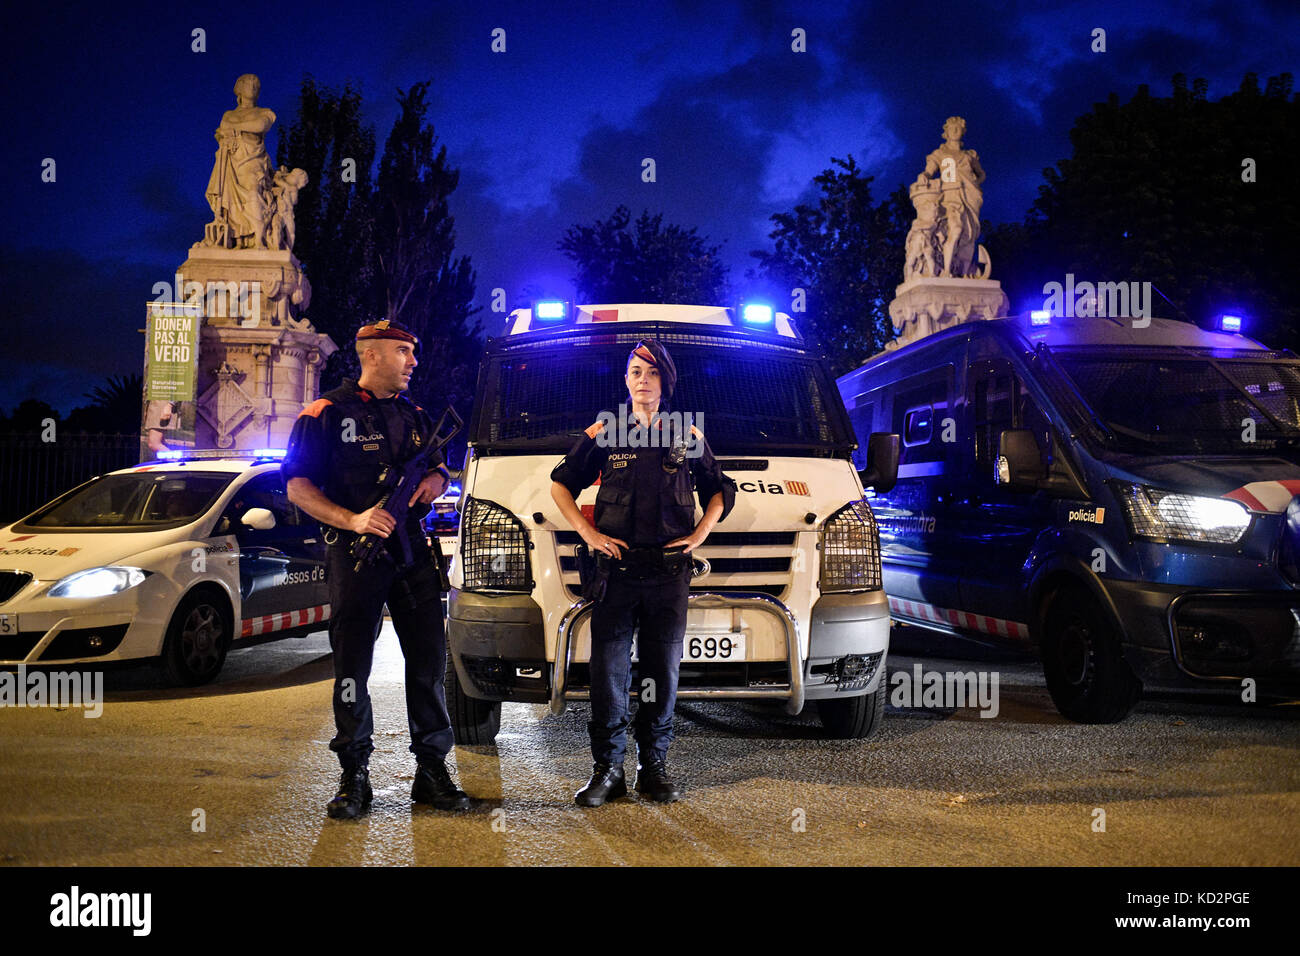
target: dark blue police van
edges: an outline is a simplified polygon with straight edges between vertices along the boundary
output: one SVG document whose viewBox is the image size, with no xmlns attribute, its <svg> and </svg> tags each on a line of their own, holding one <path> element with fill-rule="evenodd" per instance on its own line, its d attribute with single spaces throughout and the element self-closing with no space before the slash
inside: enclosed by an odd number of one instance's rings
<svg viewBox="0 0 1300 956">
<path fill-rule="evenodd" d="M 1163 319 L 1049 317 L 1038 314 L 958 325 L 873 359 L 838 382 L 861 446 L 872 432 L 896 432 L 903 438 L 897 485 L 870 500 L 879 524 L 886 591 L 895 620 L 965 638 L 1020 643 L 1040 655 L 1051 695 L 1062 715 L 1087 723 L 1117 722 L 1129 712 L 1146 684 L 1240 687 L 1244 700 L 1266 692 L 1294 695 L 1300 669 L 1300 427 L 1300 359 L 1241 336 Z"/>
</svg>

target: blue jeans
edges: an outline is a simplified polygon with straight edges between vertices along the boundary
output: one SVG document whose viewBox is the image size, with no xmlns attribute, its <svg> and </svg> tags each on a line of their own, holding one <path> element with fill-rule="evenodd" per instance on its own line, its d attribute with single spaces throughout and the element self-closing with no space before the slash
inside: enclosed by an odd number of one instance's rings
<svg viewBox="0 0 1300 956">
<path fill-rule="evenodd" d="M 672 726 L 686 623 L 690 576 L 689 569 L 667 578 L 636 580 L 616 571 L 611 574 L 604 599 L 594 607 L 591 628 L 592 639 L 590 668 L 592 718 L 588 725 L 594 761 L 618 767 L 624 763 L 630 708 L 632 637 L 637 631 L 639 694 L 634 731 L 641 763 L 664 760 L 673 738 Z"/>
</svg>

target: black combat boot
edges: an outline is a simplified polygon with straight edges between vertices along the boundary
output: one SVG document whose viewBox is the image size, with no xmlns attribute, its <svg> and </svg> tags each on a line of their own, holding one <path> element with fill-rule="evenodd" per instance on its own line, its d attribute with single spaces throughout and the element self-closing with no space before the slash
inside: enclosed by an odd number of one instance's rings
<svg viewBox="0 0 1300 956">
<path fill-rule="evenodd" d="M 623 766 L 615 767 L 605 763 L 597 762 L 593 766 L 593 774 L 587 785 L 576 793 L 575 802 L 578 806 L 591 807 L 599 806 L 607 801 L 626 796 L 627 790 Z"/>
<path fill-rule="evenodd" d="M 429 804 L 440 810 L 465 810 L 470 808 L 470 799 L 464 791 L 460 790 L 449 774 L 444 761 L 431 758 L 417 761 L 417 770 L 411 794 L 413 800 L 417 803 Z"/>
<path fill-rule="evenodd" d="M 362 765 L 357 767 L 343 770 L 340 777 L 338 793 L 327 805 L 327 815 L 334 819 L 354 819 L 367 812 L 372 800 L 372 789 L 369 781 L 368 766 Z"/>
<path fill-rule="evenodd" d="M 662 760 L 652 760 L 643 765 L 639 764 L 635 788 L 637 792 L 645 795 L 656 802 L 667 803 L 679 800 L 683 792 L 672 780 Z"/>
</svg>

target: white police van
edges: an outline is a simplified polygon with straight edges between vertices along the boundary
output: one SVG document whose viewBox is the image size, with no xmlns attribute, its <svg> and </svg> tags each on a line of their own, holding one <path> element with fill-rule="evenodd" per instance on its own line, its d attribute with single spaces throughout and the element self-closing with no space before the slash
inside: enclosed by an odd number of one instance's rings
<svg viewBox="0 0 1300 956">
<path fill-rule="evenodd" d="M 830 370 L 785 314 L 762 308 L 627 304 L 579 306 L 551 301 L 511 312 L 504 336 L 489 339 L 480 372 L 463 483 L 460 528 L 449 603 L 448 701 L 459 743 L 488 743 L 496 736 L 502 701 L 548 703 L 557 714 L 572 700 L 588 700 L 591 604 L 581 598 L 574 548 L 581 540 L 551 501 L 551 470 L 602 410 L 614 411 L 628 399 L 624 378 L 628 353 L 642 337 L 655 337 L 667 347 L 679 372 L 672 410 L 692 414 L 723 468 L 739 485 L 734 509 L 696 552 L 678 697 L 684 700 L 772 700 L 796 714 L 812 701 L 832 736 L 867 738 L 881 723 L 890 614 L 882 586 L 876 525 L 851 457 L 857 444 Z M 880 488 L 893 484 L 888 451 L 897 457 L 897 439 L 872 438 Z M 590 520 L 598 489 L 592 486 L 577 498 Z"/>
<path fill-rule="evenodd" d="M 282 451 L 162 453 L 169 457 L 95 477 L 0 531 L 0 666 L 81 665 L 150 658 L 160 659 L 171 681 L 191 686 L 210 681 L 219 673 L 229 648 L 307 634 L 324 629 L 329 616 L 323 546 L 317 524 L 288 501 L 279 470 Z"/>
</svg>

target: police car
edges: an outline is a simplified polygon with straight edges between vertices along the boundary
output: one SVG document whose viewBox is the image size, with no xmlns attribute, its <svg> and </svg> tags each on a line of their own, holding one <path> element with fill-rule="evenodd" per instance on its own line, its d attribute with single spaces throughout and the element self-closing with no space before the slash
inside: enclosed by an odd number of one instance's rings
<svg viewBox="0 0 1300 956">
<path fill-rule="evenodd" d="M 159 659 L 172 682 L 194 686 L 212 680 L 220 670 L 229 649 L 324 630 L 329 614 L 325 577 L 325 550 L 317 523 L 288 502 L 279 470 L 282 451 L 229 452 L 162 453 L 169 457 L 98 476 L 0 531 L 0 665 L 84 665 L 136 659 Z"/>
</svg>

